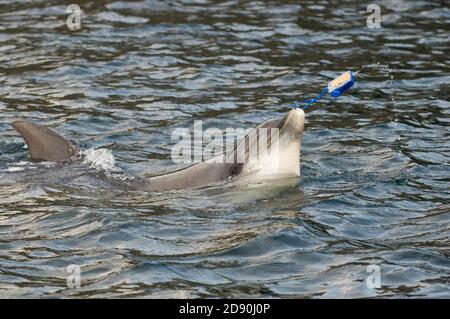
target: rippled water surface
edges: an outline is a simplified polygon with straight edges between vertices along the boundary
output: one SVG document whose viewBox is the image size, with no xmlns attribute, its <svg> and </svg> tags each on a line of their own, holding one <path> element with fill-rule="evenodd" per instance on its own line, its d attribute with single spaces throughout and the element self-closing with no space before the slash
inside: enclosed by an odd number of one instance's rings
<svg viewBox="0 0 450 319">
<path fill-rule="evenodd" d="M 66 5 L 59 1 L 0 1 L 0 297 L 406 297 L 450 297 L 450 135 L 449 131 L 450 99 L 450 10 L 446 1 L 381 1 L 382 29 L 369 29 L 366 25 L 366 4 L 353 1 L 132 1 L 92 1 L 79 3 L 83 11 L 81 31 L 70 31 L 66 25 Z M 235 185 L 221 183 L 200 189 L 159 193 L 131 192 L 110 184 L 99 167 L 86 176 L 83 164 L 64 166 L 29 163 L 25 143 L 9 124 L 19 117 L 49 126 L 86 149 L 103 149 L 113 155 L 105 170 L 119 169 L 133 176 L 170 168 L 171 134 L 176 127 L 192 127 L 194 120 L 202 120 L 204 127 L 235 127 L 250 128 L 267 119 L 283 115 L 292 101 L 314 97 L 329 80 L 346 70 L 362 69 L 355 88 L 337 100 L 327 97 L 308 109 L 302 148 L 302 177 L 298 180 L 280 180 L 269 185 Z M 81 266 L 81 289 L 68 289 L 66 267 L 72 264 Z M 370 288 L 366 283 L 369 264 L 381 267 L 381 288 Z"/>
</svg>

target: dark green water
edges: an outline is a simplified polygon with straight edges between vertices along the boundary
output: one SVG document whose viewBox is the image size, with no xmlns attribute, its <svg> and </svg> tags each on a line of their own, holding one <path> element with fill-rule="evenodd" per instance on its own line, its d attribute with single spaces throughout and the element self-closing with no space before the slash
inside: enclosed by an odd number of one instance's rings
<svg viewBox="0 0 450 319">
<path fill-rule="evenodd" d="M 450 117 L 450 10 L 446 1 L 381 1 L 382 29 L 371 29 L 366 26 L 366 2 L 347 1 L 101 1 L 82 1 L 81 31 L 70 31 L 66 25 L 66 4 L 58 1 L 18 1 L 0 0 L 0 297 L 443 297 L 450 298 Z M 193 120 L 202 120 L 205 127 L 252 127 L 271 117 L 281 116 L 291 101 L 314 97 L 330 79 L 345 71 L 363 68 L 356 87 L 335 101 L 328 96 L 308 110 L 302 149 L 302 177 L 297 181 L 280 181 L 271 186 L 251 185 L 236 187 L 220 184 L 203 189 L 161 193 L 127 192 L 113 187 L 100 177 L 84 176 L 80 167 L 49 167 L 29 163 L 24 143 L 9 124 L 18 117 L 50 126 L 86 149 L 106 149 L 114 155 L 115 166 L 134 176 L 170 167 L 171 134 L 176 127 L 192 127 Z M 81 288 L 68 288 L 66 268 L 73 263 L 81 268 Z M 369 264 L 381 267 L 381 288 L 371 288 L 366 285 Z"/>
</svg>

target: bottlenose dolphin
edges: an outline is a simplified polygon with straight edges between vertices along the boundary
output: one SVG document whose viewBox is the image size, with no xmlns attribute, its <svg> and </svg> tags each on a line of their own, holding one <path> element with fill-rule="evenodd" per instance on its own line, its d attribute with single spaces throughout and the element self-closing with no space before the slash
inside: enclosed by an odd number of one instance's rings
<svg viewBox="0 0 450 319">
<path fill-rule="evenodd" d="M 137 178 L 126 185 L 133 189 L 148 191 L 157 191 L 172 190 L 204 186 L 212 183 L 229 179 L 236 176 L 254 177 L 263 178 L 267 176 L 281 175 L 300 176 L 300 153 L 301 139 L 304 128 L 305 114 L 302 109 L 293 109 L 288 112 L 280 119 L 273 119 L 265 121 L 252 130 L 242 139 L 238 143 L 233 152 L 214 157 L 203 162 L 190 165 L 182 169 L 146 178 Z M 12 122 L 13 127 L 22 135 L 28 147 L 30 159 L 35 162 L 46 161 L 61 163 L 69 163 L 74 161 L 78 150 L 76 146 L 48 128 L 22 120 Z M 270 149 L 252 151 L 261 138 L 261 130 L 265 135 L 268 130 L 276 129 L 277 134 L 268 136 L 268 145 Z M 216 160 L 220 157 L 220 161 Z"/>
</svg>

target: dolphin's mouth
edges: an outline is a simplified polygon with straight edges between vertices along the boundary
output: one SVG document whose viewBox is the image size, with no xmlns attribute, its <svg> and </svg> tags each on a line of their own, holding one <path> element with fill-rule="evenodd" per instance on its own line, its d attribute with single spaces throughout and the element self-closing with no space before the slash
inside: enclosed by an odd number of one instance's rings
<svg viewBox="0 0 450 319">
<path fill-rule="evenodd" d="M 300 150 L 302 134 L 304 129 L 305 117 L 305 112 L 301 109 L 293 109 L 286 113 L 284 117 L 276 123 L 272 122 L 273 126 L 269 125 L 262 126 L 265 128 L 269 128 L 271 132 L 266 144 L 260 143 L 261 139 L 257 142 L 258 147 L 257 152 L 250 152 L 249 143 L 245 143 L 246 147 L 246 160 L 243 171 L 247 178 L 251 178 L 264 179 L 268 177 L 295 176 L 300 176 Z M 256 135 L 263 136 L 268 132 L 264 131 L 256 131 Z M 256 142 L 251 145 L 256 145 Z M 267 140 L 262 139 L 263 142 Z"/>
<path fill-rule="evenodd" d="M 305 118 L 305 114 L 303 110 L 298 108 L 296 108 L 289 111 L 280 122 L 279 125 L 280 132 L 289 131 L 287 132 L 293 133 L 296 135 L 298 135 L 302 133 L 304 129 Z"/>
<path fill-rule="evenodd" d="M 279 128 L 278 151 L 278 156 L 276 157 L 272 156 L 265 162 L 270 163 L 269 170 L 280 175 L 300 175 L 300 151 L 302 135 L 304 130 L 305 118 L 305 112 L 301 109 L 297 108 L 289 111 L 284 117 L 280 123 Z"/>
</svg>

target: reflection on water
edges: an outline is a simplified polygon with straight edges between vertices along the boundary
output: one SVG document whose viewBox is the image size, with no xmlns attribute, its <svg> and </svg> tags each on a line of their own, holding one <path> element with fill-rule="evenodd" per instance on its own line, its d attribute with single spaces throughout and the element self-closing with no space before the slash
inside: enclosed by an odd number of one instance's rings
<svg viewBox="0 0 450 319">
<path fill-rule="evenodd" d="M 324 1 L 149 1 L 83 1 L 82 30 L 70 31 L 65 24 L 67 7 L 46 1 L 1 1 L 0 6 L 0 109 L 2 114 L 0 152 L 0 297 L 111 297 L 116 296 L 187 297 L 259 297 L 263 296 L 330 297 L 412 296 L 449 297 L 450 179 L 449 89 L 450 73 L 448 24 L 450 11 L 437 1 L 382 1 L 382 29 L 366 28 L 366 7 L 349 1 L 338 5 Z M 102 148 L 112 152 L 114 167 L 135 175 L 157 171 L 170 165 L 171 132 L 177 127 L 191 127 L 194 120 L 202 120 L 206 127 L 251 127 L 269 118 L 281 116 L 291 101 L 314 97 L 328 81 L 344 71 L 363 68 L 355 89 L 335 101 L 328 97 L 308 109 L 306 130 L 302 140 L 302 179 L 266 185 L 223 183 L 200 189 L 161 193 L 130 192 L 111 183 L 100 170 L 87 175 L 84 165 L 65 167 L 28 163 L 25 145 L 9 124 L 17 117 L 48 125 L 88 150 Z M 68 289 L 66 267 L 72 263 L 81 266 L 81 289 Z M 372 264 L 381 266 L 381 289 L 366 286 L 367 266 Z"/>
</svg>

